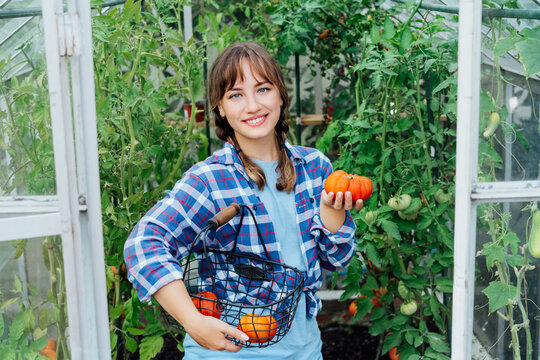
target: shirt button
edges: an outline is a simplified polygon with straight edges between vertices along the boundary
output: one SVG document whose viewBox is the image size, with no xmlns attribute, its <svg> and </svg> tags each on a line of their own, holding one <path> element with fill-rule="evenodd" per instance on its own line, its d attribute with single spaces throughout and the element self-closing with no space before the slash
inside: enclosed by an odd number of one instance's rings
<svg viewBox="0 0 540 360">
<path fill-rule="evenodd" d="M 314 203 L 314 199 L 312 198 L 311 198 L 308 200 L 312 203 Z"/>
</svg>

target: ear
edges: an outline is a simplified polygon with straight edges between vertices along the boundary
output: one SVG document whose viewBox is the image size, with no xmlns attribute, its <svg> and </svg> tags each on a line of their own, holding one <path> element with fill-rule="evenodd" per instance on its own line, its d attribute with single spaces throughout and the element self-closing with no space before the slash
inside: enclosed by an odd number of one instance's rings
<svg viewBox="0 0 540 360">
<path fill-rule="evenodd" d="M 218 108 L 220 116 L 223 118 L 227 117 L 225 116 L 225 112 L 221 103 L 221 100 L 218 104 Z"/>
</svg>

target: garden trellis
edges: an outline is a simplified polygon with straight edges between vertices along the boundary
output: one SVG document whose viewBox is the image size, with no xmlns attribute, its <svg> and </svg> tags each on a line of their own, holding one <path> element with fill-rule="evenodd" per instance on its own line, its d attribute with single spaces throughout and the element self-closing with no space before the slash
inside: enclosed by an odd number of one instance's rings
<svg viewBox="0 0 540 360">
<path fill-rule="evenodd" d="M 105 272 L 102 228 L 111 233 L 123 219 L 116 210 L 117 200 L 111 200 L 111 183 L 106 180 L 100 189 L 99 167 L 114 166 L 113 151 L 98 153 L 96 128 L 108 121 L 116 126 L 114 117 L 96 123 L 95 82 L 91 48 L 91 31 L 103 38 L 102 28 L 91 29 L 91 6 L 87 1 L 55 2 L 26 0 L 22 9 L 20 2 L 0 1 L 0 70 L 2 77 L 0 104 L 0 252 L 1 281 L 8 285 L 0 293 L 4 320 L 9 324 L 36 323 L 36 329 L 27 331 L 13 344 L 0 335 L 0 346 L 26 346 L 29 353 L 44 345 L 46 337 L 60 335 L 64 355 L 71 353 L 71 358 L 109 358 L 117 346 L 115 331 L 109 343 L 109 325 L 116 326 L 123 315 L 122 301 L 126 295 L 118 290 L 113 303 L 107 306 L 106 274 L 110 284 L 110 268 Z M 431 0 L 418 3 L 413 1 L 386 1 L 380 9 L 403 8 L 396 18 L 405 23 L 414 7 L 419 11 L 413 20 L 435 21 L 444 16 L 448 27 L 459 27 L 457 78 L 457 169 L 455 181 L 455 217 L 451 228 L 454 236 L 453 299 L 452 307 L 451 336 L 452 359 L 467 359 L 474 356 L 473 335 L 487 352 L 501 359 L 519 356 L 539 358 L 540 324 L 537 318 L 540 301 L 538 261 L 529 259 L 524 245 L 530 228 L 529 215 L 540 198 L 539 157 L 540 68 L 529 50 L 540 44 L 540 3 L 536 1 L 483 1 L 463 0 Z M 191 27 L 191 4 L 184 0 L 178 9 L 183 21 L 183 36 L 170 39 L 179 54 L 189 54 L 205 63 L 208 49 L 212 52 L 229 41 L 238 40 L 230 14 L 223 18 L 212 15 L 205 19 L 211 30 Z M 301 88 L 300 68 L 307 55 L 300 56 L 297 49 L 279 49 L 294 56 L 294 78 L 291 95 L 304 101 L 306 91 Z M 290 112 L 298 143 L 303 130 L 301 101 L 297 101 Z M 501 118 L 495 132 L 484 131 L 493 112 Z M 158 175 L 144 184 L 145 189 L 162 189 Z M 447 82 L 426 92 L 426 101 L 446 86 L 456 83 Z M 109 72 L 100 69 L 98 82 L 104 89 Z M 125 312 L 142 310 L 142 306 L 130 299 Z M 104 2 L 100 8 L 121 8 L 123 1 Z M 40 296 L 44 301 L 33 316 L 29 310 Z M 67 296 L 67 308 L 62 298 L 46 292 L 51 288 Z M 220 44 L 213 32 L 224 29 L 225 41 Z M 132 337 L 126 336 L 126 349 L 137 349 Z M 17 136 L 23 146 L 16 153 L 11 146 Z M 212 140 L 207 116 L 206 121 L 206 141 Z M 202 132 L 195 131 L 188 141 L 202 138 Z M 427 127 L 439 120 L 429 113 Z M 315 99 L 321 102 L 323 89 L 317 88 Z M 190 53 L 198 44 L 205 44 L 203 51 Z M 114 293 L 121 283 L 114 273 Z M 426 147 L 428 158 L 434 160 L 433 149 Z M 268 7 L 278 8 L 280 1 L 270 1 Z M 210 147 L 202 148 L 194 147 L 203 156 Z M 195 5 L 194 9 L 203 11 L 212 7 Z M 8 289 L 20 295 L 22 300 L 14 299 Z M 48 119 L 43 128 L 36 124 L 43 119 Z M 30 94 L 28 89 L 34 86 L 40 91 Z M 129 200 L 139 199 L 135 190 Z M 174 22 L 175 18 L 170 14 L 165 20 Z M 306 3 L 323 7 L 315 0 Z M 133 329 L 122 328 L 123 336 Z M 187 151 L 173 151 L 176 157 Z M 170 67 L 162 73 L 172 74 Z M 171 166 L 181 172 L 182 166 Z M 115 223 L 108 218 L 118 216 Z"/>
</svg>

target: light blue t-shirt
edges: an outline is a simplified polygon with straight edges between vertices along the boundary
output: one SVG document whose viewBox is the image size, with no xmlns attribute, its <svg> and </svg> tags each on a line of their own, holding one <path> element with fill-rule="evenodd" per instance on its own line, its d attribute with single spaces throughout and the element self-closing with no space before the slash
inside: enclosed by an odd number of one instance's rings
<svg viewBox="0 0 540 360">
<path fill-rule="evenodd" d="M 273 359 L 316 360 L 322 359 L 321 349 L 322 345 L 320 332 L 316 319 L 307 317 L 305 294 L 302 292 L 292 325 L 288 333 L 277 343 L 264 348 L 244 348 L 236 353 L 224 351 L 219 352 L 207 350 L 201 347 L 187 334 L 184 342 L 185 354 L 184 359 L 188 360 L 197 359 L 241 359 Z M 305 255 L 301 250 L 301 244 L 298 235 L 299 230 L 296 218 L 294 191 L 289 193 L 276 190 L 277 176 L 276 169 L 278 161 L 268 162 L 252 159 L 256 163 L 264 170 L 266 178 L 266 185 L 262 192 L 258 190 L 256 184 L 254 184 L 255 191 L 266 208 L 274 226 L 274 230 L 280 246 L 281 257 L 287 265 L 295 267 L 301 271 L 305 271 L 307 262 Z"/>
</svg>

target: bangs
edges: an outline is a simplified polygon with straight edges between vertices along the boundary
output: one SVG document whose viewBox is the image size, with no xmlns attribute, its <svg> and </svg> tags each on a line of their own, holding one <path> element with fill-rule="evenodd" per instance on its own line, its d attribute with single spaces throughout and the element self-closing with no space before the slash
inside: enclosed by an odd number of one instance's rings
<svg viewBox="0 0 540 360">
<path fill-rule="evenodd" d="M 256 79 L 271 83 L 272 85 L 276 85 L 276 81 L 271 79 L 275 77 L 266 69 L 272 69 L 271 64 L 265 64 L 261 58 L 251 53 L 245 49 L 237 49 L 244 51 L 233 52 L 228 58 L 223 70 L 220 75 L 221 79 L 219 79 L 220 88 L 225 90 L 225 92 L 233 88 L 236 82 L 240 81 L 244 81 L 245 77 L 242 67 L 243 61 L 247 61 Z"/>
</svg>

